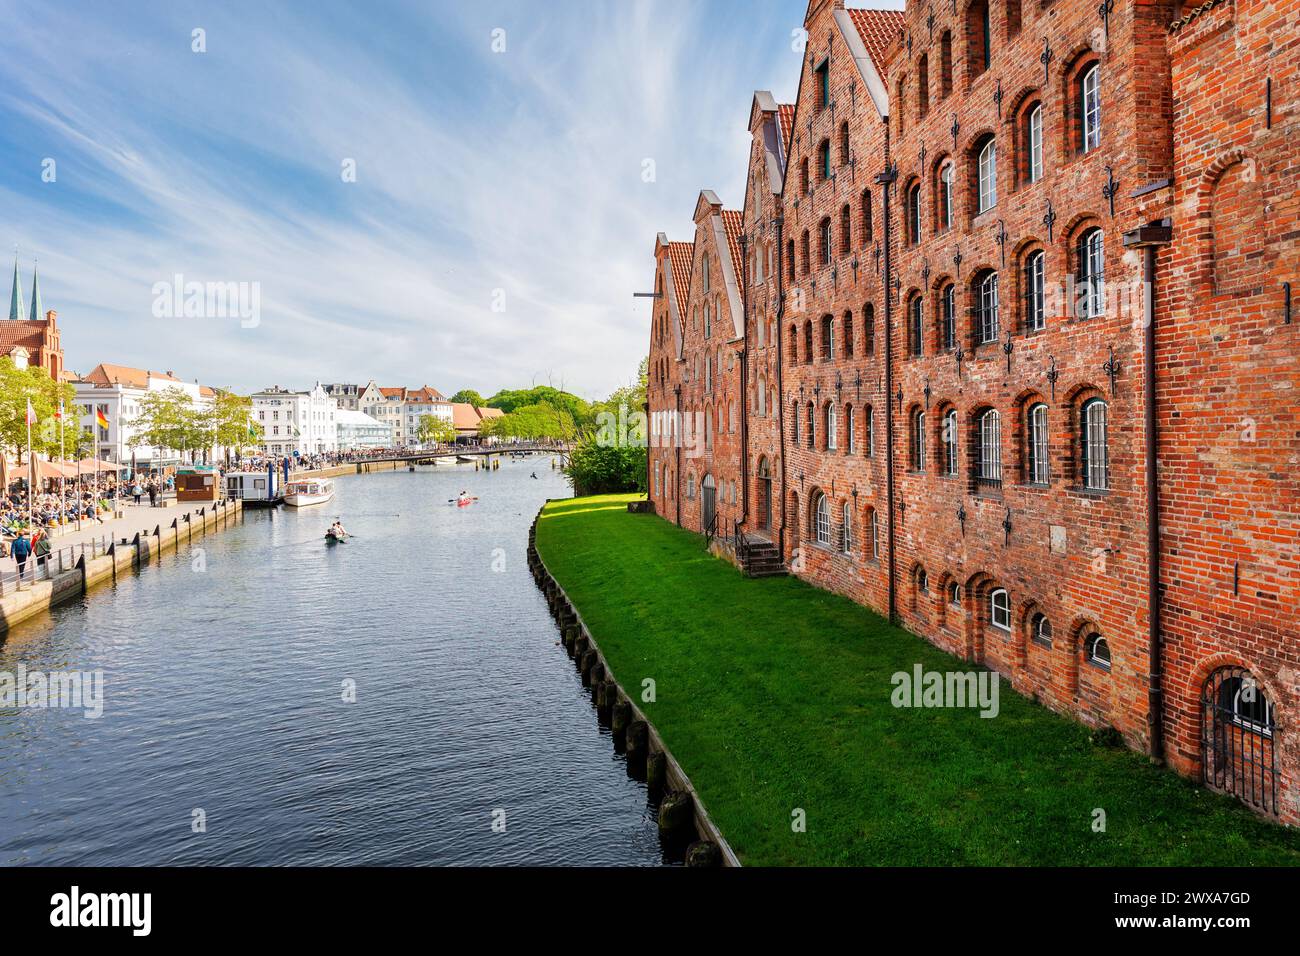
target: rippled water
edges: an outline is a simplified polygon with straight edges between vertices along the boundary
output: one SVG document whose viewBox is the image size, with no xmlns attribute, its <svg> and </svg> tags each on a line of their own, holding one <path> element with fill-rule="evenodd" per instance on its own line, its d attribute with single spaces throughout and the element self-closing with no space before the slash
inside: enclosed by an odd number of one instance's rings
<svg viewBox="0 0 1300 956">
<path fill-rule="evenodd" d="M 546 458 L 476 472 L 469 465 L 341 478 L 333 503 L 303 511 L 247 512 L 243 524 L 184 546 L 155 565 L 15 629 L 0 648 L 0 669 L 105 671 L 104 715 L 96 720 L 68 710 L 0 710 L 0 862 L 7 864 L 657 864 L 663 861 L 644 786 L 629 779 L 579 682 L 525 563 L 527 528 L 544 499 L 570 494 Z M 337 514 L 356 539 L 326 548 L 322 532 Z M 463 487 L 481 498 L 463 510 L 445 502 Z M 207 833 L 191 832 L 194 809 L 205 812 Z M 344 680 L 356 681 L 356 703 L 342 701 Z M 505 832 L 493 832 L 494 811 L 504 810 Z"/>
</svg>

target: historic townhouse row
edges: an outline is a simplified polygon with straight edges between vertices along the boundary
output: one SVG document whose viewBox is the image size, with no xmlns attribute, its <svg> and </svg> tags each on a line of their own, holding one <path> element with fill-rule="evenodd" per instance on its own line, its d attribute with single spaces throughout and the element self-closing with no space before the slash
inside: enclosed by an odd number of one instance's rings
<svg viewBox="0 0 1300 956">
<path fill-rule="evenodd" d="M 1298 258 L 1296 102 L 1300 16 L 1296 1 L 1214 0 L 1185 11 L 1167 0 L 943 0 L 897 12 L 845 9 L 842 0 L 812 0 L 806 14 L 807 45 L 795 104 L 787 107 L 758 92 L 749 111 L 752 147 L 739 237 L 742 323 L 731 342 L 708 344 L 678 293 L 656 299 L 650 406 L 669 427 L 651 457 L 656 511 L 692 530 L 727 534 L 713 519 L 720 493 L 751 541 L 771 540 L 794 572 L 869 605 L 949 651 L 1002 672 L 1021 691 L 1091 724 L 1116 727 L 1133 746 L 1291 823 L 1300 820 L 1297 743 L 1285 720 L 1300 704 L 1297 525 L 1300 520 L 1300 364 L 1290 308 Z M 697 210 L 697 242 L 678 255 L 662 236 L 656 250 L 659 291 L 688 286 L 689 307 L 708 300 L 689 279 L 705 240 L 718 244 Z M 744 393 L 736 433 L 718 441 L 718 403 L 699 391 L 700 361 L 726 354 L 723 406 Z M 699 427 L 673 412 L 712 409 Z M 706 192 L 708 215 L 722 206 Z"/>
</svg>

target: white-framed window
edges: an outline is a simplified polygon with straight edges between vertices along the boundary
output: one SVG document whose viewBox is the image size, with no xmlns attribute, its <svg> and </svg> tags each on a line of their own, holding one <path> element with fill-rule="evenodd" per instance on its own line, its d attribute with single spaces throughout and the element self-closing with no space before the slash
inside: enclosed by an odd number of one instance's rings
<svg viewBox="0 0 1300 956">
<path fill-rule="evenodd" d="M 917 591 L 921 594 L 928 594 L 928 574 L 924 568 L 918 568 L 916 578 Z"/>
<path fill-rule="evenodd" d="M 824 494 L 819 493 L 815 502 L 814 511 L 815 539 L 818 544 L 829 547 L 831 538 L 829 501 Z"/>
<path fill-rule="evenodd" d="M 1045 325 L 1045 254 L 1043 250 L 1035 250 L 1026 257 L 1024 274 L 1025 284 L 1025 326 L 1027 331 L 1041 331 Z"/>
<path fill-rule="evenodd" d="M 956 476 L 958 472 L 958 441 L 959 431 L 957 410 L 951 409 L 944 415 L 944 421 L 942 438 L 945 455 L 945 474 L 949 476 Z"/>
<path fill-rule="evenodd" d="M 815 448 L 816 420 L 815 406 L 810 401 L 807 406 L 807 439 L 809 448 Z"/>
<path fill-rule="evenodd" d="M 996 169 L 996 141 L 990 138 L 979 151 L 977 168 L 978 172 L 978 188 L 979 204 L 978 211 L 982 213 L 992 208 L 997 202 Z"/>
<path fill-rule="evenodd" d="M 1081 410 L 1081 428 L 1082 473 L 1085 487 L 1094 490 L 1105 490 L 1108 486 L 1108 468 L 1107 403 L 1100 399 L 1092 399 L 1084 403 Z"/>
<path fill-rule="evenodd" d="M 873 560 L 878 560 L 880 556 L 878 520 L 878 515 L 875 509 L 869 509 L 868 516 L 871 556 Z"/>
<path fill-rule="evenodd" d="M 999 281 L 997 272 L 989 271 L 979 283 L 980 304 L 979 308 L 980 328 L 980 344 L 996 343 L 1000 334 L 1000 314 Z"/>
<path fill-rule="evenodd" d="M 1100 634 L 1092 633 L 1085 639 L 1084 646 L 1087 659 L 1090 663 L 1107 670 L 1111 668 L 1112 655 L 1108 643 Z"/>
<path fill-rule="evenodd" d="M 948 351 L 956 350 L 957 344 L 955 294 L 955 285 L 950 284 L 942 291 L 942 339 L 944 349 Z"/>
<path fill-rule="evenodd" d="M 956 608 L 960 608 L 962 604 L 961 591 L 961 586 L 955 581 L 951 581 L 948 586 L 948 600 L 950 605 Z"/>
<path fill-rule="evenodd" d="M 827 403 L 825 411 L 826 446 L 828 450 L 837 450 L 837 421 L 836 408 L 834 403 Z"/>
<path fill-rule="evenodd" d="M 1043 113 L 1041 104 L 1033 107 L 1028 115 L 1027 122 L 1026 137 L 1028 150 L 1027 165 L 1028 180 L 1031 184 L 1041 180 L 1043 173 Z"/>
<path fill-rule="evenodd" d="M 1033 641 L 1043 646 L 1050 647 L 1052 644 L 1052 628 L 1049 620 L 1044 614 L 1039 613 L 1034 616 L 1031 625 L 1031 637 Z"/>
<path fill-rule="evenodd" d="M 979 422 L 979 458 L 977 476 L 979 481 L 989 484 L 1000 484 L 1002 476 L 1002 469 L 1000 435 L 1000 413 L 995 409 L 987 409 L 981 416 Z"/>
<path fill-rule="evenodd" d="M 1028 457 L 1027 478 L 1030 483 L 1044 485 L 1049 484 L 1048 409 L 1045 403 L 1036 403 L 1027 410 L 1027 450 Z"/>
<path fill-rule="evenodd" d="M 1082 151 L 1086 153 L 1099 146 L 1101 114 L 1100 93 L 1099 64 L 1094 64 L 1085 71 L 1080 82 L 1080 121 L 1082 136 Z"/>
<path fill-rule="evenodd" d="M 1011 616 L 1009 596 L 1008 592 L 1002 588 L 995 588 L 990 595 L 990 622 L 993 627 L 1009 632 L 1011 628 Z"/>
<path fill-rule="evenodd" d="M 1103 315 L 1105 308 L 1104 252 L 1104 237 L 1101 229 L 1093 227 L 1080 234 L 1076 250 L 1077 264 L 1077 288 L 1078 317 L 1083 318 L 1094 318 Z"/>
<path fill-rule="evenodd" d="M 841 547 L 841 551 L 846 554 L 852 553 L 853 536 L 852 519 L 852 510 L 847 502 L 842 505 Z"/>
<path fill-rule="evenodd" d="M 954 167 L 952 163 L 946 163 L 940 171 L 940 195 L 939 199 L 940 225 L 941 232 L 951 229 L 953 222 L 953 185 Z"/>
<path fill-rule="evenodd" d="M 914 471 L 923 472 L 926 466 L 926 444 L 925 440 L 926 414 L 923 410 L 918 409 L 912 415 L 912 464 Z"/>
</svg>

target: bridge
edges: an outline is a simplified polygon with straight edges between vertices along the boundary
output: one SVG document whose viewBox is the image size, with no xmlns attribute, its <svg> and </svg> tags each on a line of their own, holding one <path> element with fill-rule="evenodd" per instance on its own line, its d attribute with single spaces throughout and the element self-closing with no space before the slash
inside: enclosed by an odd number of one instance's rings
<svg viewBox="0 0 1300 956">
<path fill-rule="evenodd" d="M 359 465 L 403 462 L 413 464 L 418 464 L 441 458 L 503 456 L 544 453 L 567 454 L 572 446 L 562 442 L 529 442 L 514 444 L 459 446 L 444 446 L 434 449 L 411 449 L 396 453 L 390 453 L 379 456 L 353 459 L 339 464 L 346 465 L 355 464 Z"/>
</svg>

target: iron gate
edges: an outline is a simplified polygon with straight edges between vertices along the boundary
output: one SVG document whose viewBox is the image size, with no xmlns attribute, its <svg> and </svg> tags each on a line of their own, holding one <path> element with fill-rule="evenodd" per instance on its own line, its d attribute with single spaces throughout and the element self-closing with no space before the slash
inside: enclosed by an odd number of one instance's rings
<svg viewBox="0 0 1300 956">
<path fill-rule="evenodd" d="M 1232 666 L 1218 669 L 1209 675 L 1202 688 L 1202 778 L 1207 787 L 1236 796 L 1249 805 L 1274 814 L 1278 813 L 1274 742 L 1275 723 L 1272 705 L 1249 671 L 1241 667 Z"/>
</svg>

